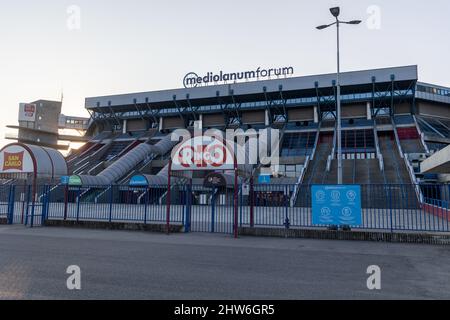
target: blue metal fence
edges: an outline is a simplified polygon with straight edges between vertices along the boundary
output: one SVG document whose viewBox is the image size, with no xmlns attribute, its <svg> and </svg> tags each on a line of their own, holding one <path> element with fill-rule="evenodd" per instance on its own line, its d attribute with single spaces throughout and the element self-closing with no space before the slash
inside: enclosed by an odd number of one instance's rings
<svg viewBox="0 0 450 320">
<path fill-rule="evenodd" d="M 167 186 L 154 186 L 151 188 L 132 188 L 125 186 L 106 186 L 72 187 L 61 185 L 52 188 L 49 197 L 48 219 L 59 220 L 92 221 L 121 222 L 130 222 L 149 223 L 166 222 L 166 208 Z M 175 186 L 171 191 L 172 198 L 177 201 L 171 208 L 170 222 L 174 224 L 182 224 L 183 220 L 184 203 L 177 199 L 182 199 L 183 195 L 179 187 Z"/>
<path fill-rule="evenodd" d="M 350 226 L 354 229 L 373 230 L 408 231 L 450 232 L 450 213 L 448 209 L 449 190 L 448 185 L 425 185 L 421 186 L 409 185 L 361 185 L 362 216 L 362 226 Z M 255 201 L 254 214 L 254 227 L 262 226 L 269 227 L 304 227 L 327 227 L 318 225 L 313 225 L 312 221 L 311 194 L 311 186 L 299 186 L 297 195 L 294 203 L 290 202 L 292 198 L 292 192 L 286 185 L 283 191 L 281 185 L 277 188 L 267 184 L 267 186 L 259 186 L 254 197 L 263 199 Z M 248 209 L 243 213 L 242 224 L 250 226 L 250 213 Z"/>
<path fill-rule="evenodd" d="M 169 193 L 166 186 L 152 186 L 148 188 L 134 188 L 126 186 L 89 186 L 71 187 L 63 185 L 45 186 L 0 186 L 0 218 L 6 218 L 9 223 L 21 223 L 30 227 L 39 226 L 46 220 L 92 221 L 182 225 L 186 232 L 217 232 L 231 234 L 234 230 L 235 209 L 234 204 L 235 189 L 225 188 L 207 188 L 201 185 L 174 185 L 170 191 L 170 208 L 168 216 L 167 206 Z M 362 226 L 350 226 L 354 229 L 373 230 L 435 232 L 450 232 L 449 185 L 361 185 Z M 238 199 L 238 226 L 292 228 L 325 228 L 325 225 L 312 225 L 311 185 L 270 185 L 255 185 L 252 189 L 239 186 Z"/>
</svg>

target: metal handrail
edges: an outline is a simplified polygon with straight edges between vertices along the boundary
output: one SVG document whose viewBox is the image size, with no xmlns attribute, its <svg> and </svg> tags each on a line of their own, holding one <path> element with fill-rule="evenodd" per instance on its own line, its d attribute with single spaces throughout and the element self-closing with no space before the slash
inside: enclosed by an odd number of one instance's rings
<svg viewBox="0 0 450 320">
<path fill-rule="evenodd" d="M 384 172 L 384 160 L 381 151 L 379 143 L 377 126 L 376 123 L 376 121 L 374 121 L 374 135 L 376 150 L 376 154 L 379 164 L 380 171 Z"/>
<path fill-rule="evenodd" d="M 331 155 L 329 155 L 327 160 L 326 171 L 329 172 L 331 168 L 332 159 L 333 160 L 335 159 L 335 155 L 337 140 L 337 130 L 335 126 L 335 129 L 333 139 L 333 146 L 332 150 Z"/>
<path fill-rule="evenodd" d="M 392 119 L 391 119 L 397 146 L 398 150 L 400 154 L 401 158 L 403 158 L 405 164 L 412 183 L 415 185 L 415 189 L 416 195 L 418 199 L 421 204 L 424 202 L 423 199 L 423 195 L 421 190 L 418 184 L 417 178 L 415 175 L 414 170 L 408 159 L 403 152 L 398 134 L 396 125 L 394 120 Z"/>
<path fill-rule="evenodd" d="M 302 169 L 301 173 L 294 187 L 293 193 L 293 197 L 291 197 L 291 206 L 292 208 L 295 204 L 297 200 L 299 191 L 300 190 L 299 186 L 302 184 L 305 174 L 306 176 L 306 171 L 309 165 L 310 161 L 311 161 L 309 156 L 307 156 L 305 163 L 305 164 Z"/>
<path fill-rule="evenodd" d="M 146 192 L 141 193 L 141 194 L 137 199 L 137 204 L 141 204 L 141 202 L 142 198 L 148 194 L 150 190 L 150 188 L 148 188 L 144 191 Z"/>
<path fill-rule="evenodd" d="M 320 134 L 322 125 L 322 121 L 320 121 L 317 133 L 313 150 L 311 154 L 310 159 L 311 161 L 314 160 L 318 145 L 318 143 L 320 138 Z"/>
<path fill-rule="evenodd" d="M 112 186 L 112 185 L 107 188 L 97 196 L 94 199 L 94 203 L 98 203 L 99 198 L 105 194 L 110 190 L 111 190 Z"/>
<path fill-rule="evenodd" d="M 429 153 L 430 155 L 430 151 L 428 147 L 428 146 L 425 141 L 425 135 L 423 131 L 421 129 L 418 123 L 417 119 L 415 115 L 413 115 L 413 119 L 414 119 L 415 126 L 419 134 L 422 145 L 424 148 L 428 156 Z"/>
<path fill-rule="evenodd" d="M 402 149 L 401 147 L 400 140 L 398 135 L 397 128 L 393 119 L 391 119 L 392 124 L 395 138 L 398 152 L 399 152 L 401 158 L 404 158 L 404 154 Z"/>
</svg>

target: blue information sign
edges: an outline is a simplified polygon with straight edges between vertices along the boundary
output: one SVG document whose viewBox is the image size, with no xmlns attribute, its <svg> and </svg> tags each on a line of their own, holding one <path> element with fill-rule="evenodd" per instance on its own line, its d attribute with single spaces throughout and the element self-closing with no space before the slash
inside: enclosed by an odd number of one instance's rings
<svg viewBox="0 0 450 320">
<path fill-rule="evenodd" d="M 129 185 L 132 187 L 141 187 L 148 186 L 148 182 L 145 176 L 141 175 L 136 175 L 131 178 Z"/>
<path fill-rule="evenodd" d="M 312 219 L 314 225 L 338 225 L 361 226 L 362 222 L 361 195 L 361 187 L 353 185 L 317 185 L 312 187 Z"/>
<path fill-rule="evenodd" d="M 269 175 L 260 175 L 258 179 L 259 184 L 270 184 L 271 180 L 271 176 Z"/>
<path fill-rule="evenodd" d="M 70 180 L 70 177 L 68 176 L 62 176 L 61 179 L 61 184 L 64 185 L 68 185 Z"/>
</svg>

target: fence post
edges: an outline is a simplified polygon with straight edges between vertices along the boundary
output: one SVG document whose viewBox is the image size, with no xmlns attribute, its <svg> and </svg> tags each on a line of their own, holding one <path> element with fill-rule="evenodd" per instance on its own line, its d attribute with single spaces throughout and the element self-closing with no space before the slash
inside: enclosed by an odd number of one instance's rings
<svg viewBox="0 0 450 320">
<path fill-rule="evenodd" d="M 254 181 L 252 176 L 250 179 L 250 200 L 250 227 L 253 228 L 254 226 L 254 204 L 255 206 L 254 199 Z"/>
<path fill-rule="evenodd" d="M 64 221 L 68 220 L 67 219 L 68 203 L 68 190 L 69 192 L 68 188 L 69 188 L 68 184 L 66 184 L 64 190 Z"/>
<path fill-rule="evenodd" d="M 237 239 L 239 235 L 238 214 L 238 173 L 237 160 L 235 156 L 234 163 L 234 186 L 233 207 L 234 219 L 233 224 L 234 238 Z"/>
<path fill-rule="evenodd" d="M 144 224 L 147 224 L 147 214 L 149 198 L 150 189 L 151 188 L 147 187 L 145 198 L 144 205 L 145 205 L 144 210 Z"/>
<path fill-rule="evenodd" d="M 185 214 L 185 233 L 191 232 L 190 231 L 190 221 L 191 211 L 191 207 L 192 187 L 190 182 L 186 187 L 186 191 L 185 196 L 186 197 L 185 201 L 186 205 Z"/>
<path fill-rule="evenodd" d="M 77 207 L 76 220 L 78 222 L 79 222 L 80 206 L 80 204 L 81 200 L 80 202 L 81 190 L 81 186 L 79 186 L 78 189 L 76 200 Z"/>
<path fill-rule="evenodd" d="M 390 219 L 390 225 L 391 233 L 393 233 L 393 220 L 392 203 L 392 190 L 388 190 L 389 198 L 389 203 Z M 385 186 L 386 188 L 386 185 Z"/>
<path fill-rule="evenodd" d="M 240 227 L 242 227 L 243 223 L 243 192 L 244 186 L 242 183 L 240 186 L 240 196 L 239 200 L 240 214 Z M 227 193 L 227 198 L 228 196 L 228 191 Z"/>
<path fill-rule="evenodd" d="M 35 205 L 35 193 L 34 195 L 35 190 L 34 188 L 30 189 L 33 190 L 30 192 L 34 193 L 32 195 L 32 200 L 31 217 L 30 228 L 33 228 L 34 224 Z"/>
<path fill-rule="evenodd" d="M 171 205 L 171 183 L 172 165 L 172 161 L 170 158 L 168 168 L 168 183 L 167 188 L 166 207 L 166 231 L 169 236 L 170 233 L 170 225 Z"/>
<path fill-rule="evenodd" d="M 46 199 L 46 206 L 45 219 L 45 223 L 48 220 L 50 208 L 51 200 L 51 196 L 52 186 L 48 186 L 48 193 Z"/>
<path fill-rule="evenodd" d="M 14 215 L 15 201 L 15 187 L 16 186 L 12 185 L 10 187 L 9 199 L 8 216 L 8 221 L 7 223 L 11 225 L 13 224 Z"/>
<path fill-rule="evenodd" d="M 289 229 L 290 227 L 289 210 L 289 205 L 290 201 L 289 200 L 289 186 L 285 186 L 285 192 L 284 190 L 285 197 L 284 195 L 285 203 L 285 220 L 284 224 L 286 229 Z"/>
<path fill-rule="evenodd" d="M 43 199 L 41 214 L 41 226 L 43 226 L 45 225 L 47 209 L 48 204 L 49 190 L 50 190 L 48 185 L 45 185 L 43 188 L 43 194 L 42 201 Z"/>
<path fill-rule="evenodd" d="M 211 208 L 211 233 L 214 233 L 215 231 L 215 220 L 216 202 L 216 193 L 217 189 L 215 188 L 213 188 L 212 191 Z"/>
<path fill-rule="evenodd" d="M 113 187 L 114 186 L 110 185 L 110 194 L 109 201 L 110 199 L 109 206 L 109 221 L 111 224 L 112 220 L 112 215 L 113 199 Z"/>
<path fill-rule="evenodd" d="M 26 208 L 25 217 L 25 221 L 24 225 L 26 226 L 28 225 L 29 213 L 29 206 L 31 190 L 31 185 L 28 185 L 26 189 Z"/>
</svg>

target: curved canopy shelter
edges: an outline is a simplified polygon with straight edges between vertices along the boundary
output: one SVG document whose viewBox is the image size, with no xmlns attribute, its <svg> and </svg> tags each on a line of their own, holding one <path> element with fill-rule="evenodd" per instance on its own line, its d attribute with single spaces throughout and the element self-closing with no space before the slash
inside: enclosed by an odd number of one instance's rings
<svg viewBox="0 0 450 320">
<path fill-rule="evenodd" d="M 136 175 L 131 178 L 129 183 L 130 187 L 159 187 L 164 186 L 162 187 L 167 187 L 168 179 L 167 175 L 146 175 L 142 174 L 140 175 Z"/>
<path fill-rule="evenodd" d="M 0 150 L 0 179 L 13 179 L 31 182 L 50 182 L 59 181 L 60 177 L 67 175 L 68 170 L 66 161 L 64 157 L 59 151 L 50 148 L 18 143 L 14 143 L 6 146 Z"/>
</svg>

